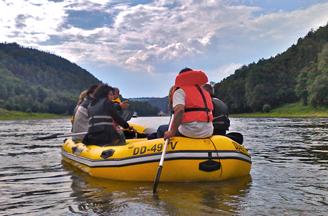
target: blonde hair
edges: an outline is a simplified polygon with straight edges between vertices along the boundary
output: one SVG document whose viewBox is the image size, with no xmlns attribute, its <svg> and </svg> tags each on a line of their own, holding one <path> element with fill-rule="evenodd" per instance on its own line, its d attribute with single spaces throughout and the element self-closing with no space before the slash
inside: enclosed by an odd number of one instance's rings
<svg viewBox="0 0 328 216">
<path fill-rule="evenodd" d="M 77 104 L 78 105 L 79 105 L 83 102 L 87 95 L 87 90 L 85 90 L 81 92 L 79 96 L 79 98 Z"/>
</svg>

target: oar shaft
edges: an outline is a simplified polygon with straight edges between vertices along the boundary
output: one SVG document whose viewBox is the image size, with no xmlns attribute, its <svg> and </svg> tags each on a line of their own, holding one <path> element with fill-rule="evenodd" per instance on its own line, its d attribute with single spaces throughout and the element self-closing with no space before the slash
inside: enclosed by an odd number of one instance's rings
<svg viewBox="0 0 328 216">
<path fill-rule="evenodd" d="M 83 135 L 87 134 L 87 132 L 79 132 L 77 133 L 60 134 L 55 134 L 47 136 L 41 137 L 33 138 L 33 140 L 41 140 L 54 139 L 64 137 L 68 137 L 72 136 Z"/>
<path fill-rule="evenodd" d="M 153 187 L 153 194 L 155 194 L 157 189 L 157 187 L 159 183 L 160 178 L 162 170 L 165 157 L 167 146 L 169 142 L 170 139 L 166 139 L 164 143 L 163 151 L 162 152 L 160 161 L 159 165 L 155 179 Z M 171 130 L 174 119 L 174 115 L 172 115 L 169 125 L 169 129 L 167 130 Z"/>
<path fill-rule="evenodd" d="M 88 133 L 86 132 L 80 132 L 76 133 L 71 133 L 59 135 L 58 134 L 57 138 L 66 137 L 73 136 L 84 135 Z"/>
<path fill-rule="evenodd" d="M 168 143 L 169 143 L 169 139 L 165 140 L 165 141 L 163 149 L 161 156 L 161 157 L 160 161 L 159 166 L 163 166 L 165 156 Z"/>
</svg>

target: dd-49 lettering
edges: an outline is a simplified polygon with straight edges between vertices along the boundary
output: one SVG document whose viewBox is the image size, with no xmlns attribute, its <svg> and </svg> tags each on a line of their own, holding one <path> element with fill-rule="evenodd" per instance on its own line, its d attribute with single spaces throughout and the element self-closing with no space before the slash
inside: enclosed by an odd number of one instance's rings
<svg viewBox="0 0 328 216">
<path fill-rule="evenodd" d="M 141 146 L 133 148 L 133 155 L 140 155 L 144 154 L 148 152 L 152 152 L 154 153 L 158 152 L 162 152 L 164 145 L 163 143 L 157 143 L 159 144 L 155 144 L 152 146 L 146 147 L 148 146 Z M 173 150 L 176 148 L 177 142 L 171 142 L 168 144 L 168 148 L 171 148 Z"/>
</svg>

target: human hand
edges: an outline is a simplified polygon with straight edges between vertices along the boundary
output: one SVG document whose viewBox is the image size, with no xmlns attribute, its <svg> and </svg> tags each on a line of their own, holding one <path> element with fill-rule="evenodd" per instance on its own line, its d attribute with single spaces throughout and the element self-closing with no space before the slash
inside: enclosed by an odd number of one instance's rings
<svg viewBox="0 0 328 216">
<path fill-rule="evenodd" d="M 128 101 L 124 101 L 120 103 L 121 110 L 122 109 L 126 109 L 130 106 L 129 105 Z"/>
<path fill-rule="evenodd" d="M 129 126 L 128 130 L 131 131 L 136 132 L 136 128 L 135 130 L 132 126 Z"/>
<path fill-rule="evenodd" d="M 164 140 L 169 139 L 175 135 L 172 131 L 166 131 L 164 134 Z"/>
</svg>

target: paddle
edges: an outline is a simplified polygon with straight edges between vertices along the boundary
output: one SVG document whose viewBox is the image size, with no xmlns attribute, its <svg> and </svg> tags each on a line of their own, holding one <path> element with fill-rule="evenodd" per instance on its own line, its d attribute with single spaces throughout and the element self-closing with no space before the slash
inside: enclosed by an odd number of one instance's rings
<svg viewBox="0 0 328 216">
<path fill-rule="evenodd" d="M 80 132 L 78 133 L 68 133 L 66 134 L 58 133 L 47 136 L 33 138 L 32 140 L 41 140 L 54 139 L 58 138 L 67 137 L 79 135 L 84 135 L 88 133 L 86 132 Z"/>
<path fill-rule="evenodd" d="M 53 139 L 65 137 L 75 136 L 80 135 L 84 135 L 88 133 L 86 132 L 80 132 L 76 133 L 69 133 L 65 134 L 61 133 L 58 133 L 46 136 L 33 138 L 32 140 L 42 140 Z M 148 136 L 147 135 L 145 130 L 146 129 L 141 126 L 134 123 L 129 123 L 135 130 L 134 129 L 133 133 L 137 133 L 139 135 L 136 137 L 140 138 Z"/>
<path fill-rule="evenodd" d="M 160 179 L 161 174 L 164 161 L 165 153 L 166 153 L 166 149 L 170 139 L 166 139 L 164 145 L 160 160 L 159 165 L 155 179 L 153 187 L 153 194 L 157 193 L 156 192 L 157 187 Z M 167 130 L 170 130 L 171 129 L 174 118 L 174 116 L 172 113 L 171 119 L 169 125 L 169 129 Z"/>
</svg>

